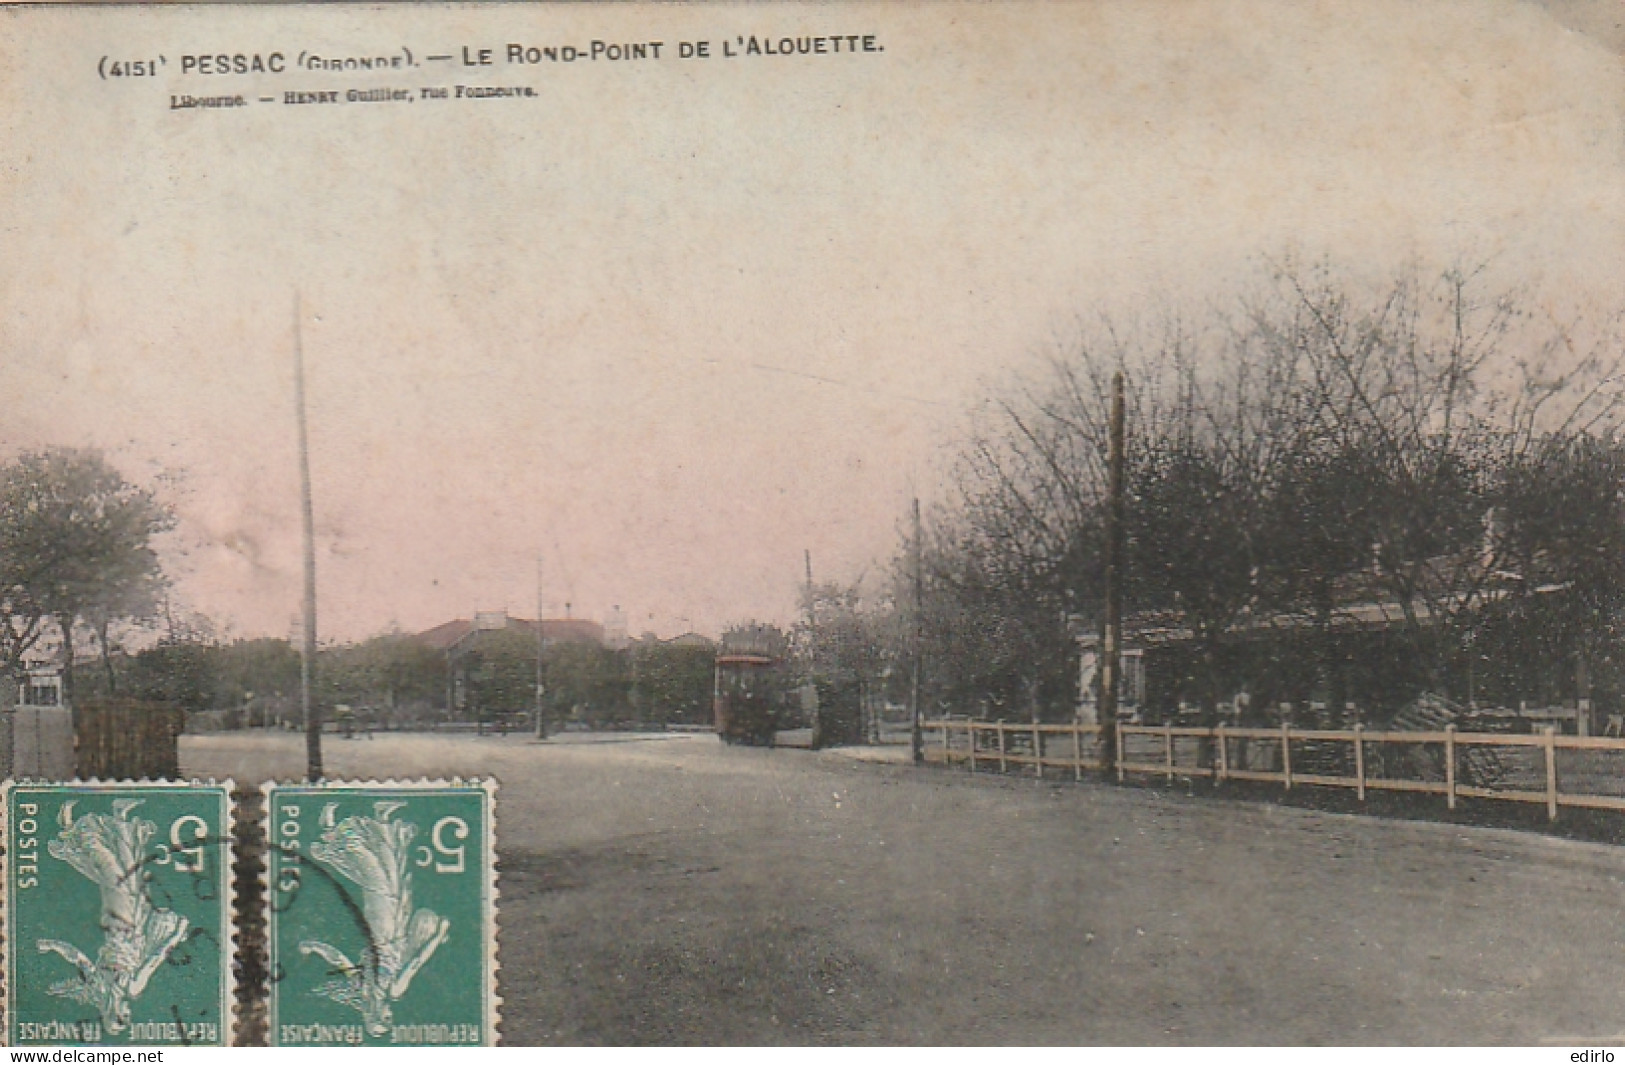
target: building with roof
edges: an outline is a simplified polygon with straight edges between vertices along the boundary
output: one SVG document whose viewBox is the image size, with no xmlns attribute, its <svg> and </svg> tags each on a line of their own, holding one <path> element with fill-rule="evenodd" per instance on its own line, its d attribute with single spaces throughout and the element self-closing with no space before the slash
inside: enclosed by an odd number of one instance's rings
<svg viewBox="0 0 1625 1065">
<path fill-rule="evenodd" d="M 432 649 L 449 652 L 479 639 L 478 633 L 502 631 L 523 633 L 535 638 L 540 624 L 540 636 L 545 643 L 579 643 L 606 646 L 606 634 L 604 626 L 592 620 L 571 617 L 536 620 L 511 617 L 504 611 L 479 611 L 471 618 L 454 619 L 415 635 L 411 639 Z"/>
</svg>

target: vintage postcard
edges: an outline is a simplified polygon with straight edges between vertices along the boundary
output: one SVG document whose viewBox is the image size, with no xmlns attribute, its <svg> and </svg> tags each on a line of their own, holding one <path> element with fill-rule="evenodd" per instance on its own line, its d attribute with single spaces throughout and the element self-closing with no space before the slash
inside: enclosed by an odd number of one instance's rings
<svg viewBox="0 0 1625 1065">
<path fill-rule="evenodd" d="M 6 858 L 3 917 L 6 996 L 5 1034 L 8 1045 L 225 1046 L 232 1042 L 235 918 L 231 784 L 89 783 L 9 783 L 3 788 Z"/>
<path fill-rule="evenodd" d="M 1554 1044 L 1582 1054 L 1625 1033 L 1618 887 L 1625 873 L 1625 39 L 1613 0 L 1126 0 L 808 3 L 0 4 L 0 778 L 231 779 L 258 791 L 240 807 L 240 1038 L 290 1045 Z M 8 1033 L 17 1042 L 226 1040 L 214 966 L 226 918 L 193 892 L 192 829 L 221 833 L 213 791 L 75 792 L 24 786 L 39 886 L 23 886 L 24 839 L 8 836 Z M 87 817 L 158 865 L 132 903 L 55 853 Z M 99 914 L 134 907 L 151 933 L 111 969 Z"/>
</svg>

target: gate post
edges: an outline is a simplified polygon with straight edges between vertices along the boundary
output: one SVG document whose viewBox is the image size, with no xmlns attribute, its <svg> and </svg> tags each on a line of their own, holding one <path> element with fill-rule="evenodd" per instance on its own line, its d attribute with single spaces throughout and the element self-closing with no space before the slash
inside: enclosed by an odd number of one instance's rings
<svg viewBox="0 0 1625 1065">
<path fill-rule="evenodd" d="M 1558 818 L 1557 778 L 1555 758 L 1555 726 L 1549 725 L 1545 728 L 1544 742 L 1547 785 L 1547 803 L 1549 820 L 1554 821 Z"/>
<path fill-rule="evenodd" d="M 1456 806 L 1456 763 L 1455 740 L 1456 727 L 1454 723 L 1446 724 L 1445 754 L 1446 760 L 1446 787 L 1447 809 L 1454 810 Z"/>
<path fill-rule="evenodd" d="M 1073 723 L 1074 755 L 1074 761 L 1075 781 L 1081 781 L 1083 767 L 1081 733 L 1081 723 L 1075 719 Z"/>
<path fill-rule="evenodd" d="M 1364 765 L 1363 741 L 1363 724 L 1356 723 L 1353 730 L 1355 735 L 1354 742 L 1355 764 L 1357 784 L 1357 796 L 1360 801 L 1365 801 L 1366 795 L 1366 781 Z"/>
</svg>

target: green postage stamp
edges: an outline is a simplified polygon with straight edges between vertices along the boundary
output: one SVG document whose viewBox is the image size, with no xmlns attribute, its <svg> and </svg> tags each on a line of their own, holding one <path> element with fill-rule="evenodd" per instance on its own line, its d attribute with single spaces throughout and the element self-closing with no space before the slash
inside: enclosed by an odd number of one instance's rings
<svg viewBox="0 0 1625 1065">
<path fill-rule="evenodd" d="M 10 1045 L 228 1045 L 231 1036 L 233 931 L 231 784 L 227 783 L 8 783 L 0 787 L 5 830 L 3 931 L 5 958 L 5 1038 Z"/>
<path fill-rule="evenodd" d="M 494 780 L 445 782 L 332 783 L 317 785 L 265 784 L 268 851 L 265 892 L 270 1045 L 495 1045 L 498 1027 L 494 797 Z"/>
</svg>

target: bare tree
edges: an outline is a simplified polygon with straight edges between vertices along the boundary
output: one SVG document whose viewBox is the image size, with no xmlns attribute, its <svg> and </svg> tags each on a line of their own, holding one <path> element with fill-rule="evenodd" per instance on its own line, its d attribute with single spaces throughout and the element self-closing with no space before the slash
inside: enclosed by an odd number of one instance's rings
<svg viewBox="0 0 1625 1065">
<path fill-rule="evenodd" d="M 1391 613 L 1425 683 L 1441 691 L 1459 682 L 1463 655 L 1506 610 L 1509 597 L 1563 585 L 1588 590 L 1564 601 L 1590 619 L 1591 634 L 1625 606 L 1625 585 L 1585 543 L 1610 544 L 1625 536 L 1615 438 L 1620 413 L 1614 319 L 1584 330 L 1515 293 L 1489 293 L 1483 270 L 1402 271 L 1380 286 L 1359 286 L 1331 265 L 1278 268 L 1262 293 L 1198 317 L 1170 315 L 1159 329 L 1137 334 L 1103 322 L 1090 341 L 1051 359 L 1000 397 L 961 453 L 953 503 L 933 520 L 926 629 L 954 699 L 1008 701 L 1024 664 L 1029 678 L 1064 676 L 1068 617 L 1098 614 L 1108 381 L 1119 370 L 1129 379 L 1128 616 L 1184 632 L 1200 663 L 1187 688 L 1211 715 L 1224 686 L 1245 684 L 1245 642 L 1313 639 L 1316 652 L 1301 671 L 1339 709 L 1347 696 L 1339 642 L 1356 620 L 1354 607 Z M 1556 508 L 1571 516 L 1555 524 L 1534 517 Z"/>
</svg>

